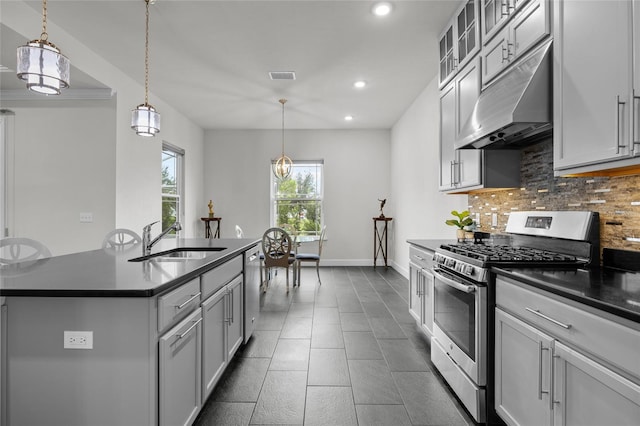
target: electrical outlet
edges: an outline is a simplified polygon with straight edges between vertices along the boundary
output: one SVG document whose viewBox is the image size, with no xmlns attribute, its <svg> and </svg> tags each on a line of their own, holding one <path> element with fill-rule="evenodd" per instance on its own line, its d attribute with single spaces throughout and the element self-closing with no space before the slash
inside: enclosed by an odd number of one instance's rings
<svg viewBox="0 0 640 426">
<path fill-rule="evenodd" d="M 497 227 L 498 225 L 498 217 L 497 213 L 492 213 L 492 220 L 491 218 L 492 223 L 492 227 Z"/>
<path fill-rule="evenodd" d="M 80 215 L 80 223 L 92 223 L 93 221 L 93 216 L 91 212 L 81 212 Z"/>
<path fill-rule="evenodd" d="M 64 349 L 93 349 L 93 331 L 64 331 Z"/>
</svg>

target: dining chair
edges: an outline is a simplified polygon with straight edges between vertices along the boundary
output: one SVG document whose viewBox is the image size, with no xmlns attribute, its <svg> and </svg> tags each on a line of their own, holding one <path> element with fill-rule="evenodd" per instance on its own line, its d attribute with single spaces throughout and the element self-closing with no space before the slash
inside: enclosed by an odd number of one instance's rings
<svg viewBox="0 0 640 426">
<path fill-rule="evenodd" d="M 134 231 L 124 228 L 118 228 L 107 233 L 102 242 L 102 248 L 124 251 L 129 249 L 142 241 L 141 237 Z"/>
<path fill-rule="evenodd" d="M 51 253 L 45 245 L 38 241 L 29 238 L 15 237 L 8 238 L 0 239 L 0 264 L 11 264 L 51 257 Z"/>
<path fill-rule="evenodd" d="M 266 291 L 271 275 L 271 268 L 286 268 L 286 283 L 287 293 L 289 290 L 289 268 L 291 267 L 292 271 L 294 288 L 296 284 L 295 271 L 296 258 L 292 254 L 293 242 L 289 234 L 283 228 L 273 227 L 264 232 L 262 240 L 262 252 L 264 256 L 264 260 L 265 274 L 263 283 L 263 291 Z"/>
<path fill-rule="evenodd" d="M 323 243 L 325 237 L 326 231 L 326 225 L 324 225 L 320 234 L 318 242 L 318 248 L 317 253 L 297 253 L 297 250 L 295 255 L 297 262 L 297 283 L 299 287 L 301 279 L 300 276 L 301 266 L 302 262 L 316 262 L 316 269 L 318 280 L 321 285 L 321 281 L 319 273 L 319 263 L 321 258 Z"/>
</svg>

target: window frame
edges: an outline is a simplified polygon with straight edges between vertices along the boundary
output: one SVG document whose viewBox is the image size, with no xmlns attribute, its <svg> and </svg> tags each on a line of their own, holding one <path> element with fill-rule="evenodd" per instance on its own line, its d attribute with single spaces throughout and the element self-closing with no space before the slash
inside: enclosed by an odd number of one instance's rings
<svg viewBox="0 0 640 426">
<path fill-rule="evenodd" d="M 293 165 L 292 167 L 291 178 L 295 179 L 295 172 L 296 166 L 313 166 L 320 169 L 320 182 L 315 182 L 316 193 L 314 197 L 279 197 L 277 191 L 279 180 L 273 173 L 273 166 L 276 160 L 271 161 L 269 170 L 270 176 L 270 226 L 275 227 L 279 227 L 278 220 L 278 203 L 282 201 L 292 202 L 307 201 L 314 201 L 319 203 L 319 216 L 318 221 L 319 225 L 316 231 L 303 231 L 299 232 L 295 230 L 295 234 L 319 237 L 324 225 L 324 183 L 325 179 L 324 172 L 324 159 L 318 160 L 292 160 Z M 285 227 L 286 232 L 294 232 L 286 227 Z"/>
<path fill-rule="evenodd" d="M 165 153 L 171 153 L 175 159 L 175 178 L 176 182 L 175 189 L 176 194 L 164 192 L 165 186 L 161 179 L 161 213 L 166 196 L 175 199 L 177 203 L 176 216 L 176 221 L 182 223 L 182 221 L 185 216 L 185 175 L 184 171 L 185 157 L 185 150 L 168 142 L 163 141 L 162 145 L 161 174 L 164 166 Z M 172 231 L 166 236 L 178 238 L 179 232 Z M 165 229 L 170 225 L 163 224 L 162 228 Z"/>
</svg>

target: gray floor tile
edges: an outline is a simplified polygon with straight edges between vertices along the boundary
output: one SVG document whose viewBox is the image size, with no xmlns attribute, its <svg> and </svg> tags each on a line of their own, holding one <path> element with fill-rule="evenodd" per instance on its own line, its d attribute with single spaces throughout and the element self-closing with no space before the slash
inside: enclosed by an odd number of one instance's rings
<svg viewBox="0 0 640 426">
<path fill-rule="evenodd" d="M 261 312 L 258 320 L 255 327 L 256 330 L 275 330 L 280 331 L 284 323 L 284 321 L 287 315 L 287 312 L 279 311 L 269 311 L 265 312 Z"/>
<path fill-rule="evenodd" d="M 372 331 L 368 319 L 364 313 L 358 313 L 344 312 L 340 314 L 340 319 L 342 330 L 343 332 L 356 331 Z"/>
<path fill-rule="evenodd" d="M 314 305 L 312 302 L 304 303 L 299 303 L 293 302 L 295 303 L 291 303 L 288 312 L 287 318 L 296 317 L 305 317 L 312 318 L 314 313 Z"/>
<path fill-rule="evenodd" d="M 403 403 L 395 385 L 393 378 L 384 360 L 349 360 L 348 362 L 352 385 L 355 404 L 401 404 Z"/>
<path fill-rule="evenodd" d="M 378 339 L 378 342 L 391 371 L 403 372 L 412 371 L 429 371 L 428 367 L 425 361 L 414 348 L 411 342 L 407 339 Z"/>
<path fill-rule="evenodd" d="M 312 317 L 294 317 L 288 316 L 285 321 L 279 338 L 286 339 L 311 339 L 312 323 Z"/>
<path fill-rule="evenodd" d="M 311 349 L 310 355 L 308 381 L 308 385 L 313 386 L 349 386 L 351 385 L 345 349 Z"/>
<path fill-rule="evenodd" d="M 227 372 L 224 374 L 212 393 L 211 398 L 214 401 L 237 402 L 256 402 L 270 362 L 269 358 L 236 358 L 229 366 Z"/>
<path fill-rule="evenodd" d="M 315 292 L 308 289 L 304 290 L 300 289 L 301 288 L 297 288 L 291 292 L 291 298 L 292 302 L 297 303 L 314 303 L 315 297 Z"/>
<path fill-rule="evenodd" d="M 339 324 L 314 324 L 312 329 L 311 348 L 344 348 L 344 342 L 341 328 Z"/>
<path fill-rule="evenodd" d="M 359 300 L 355 297 L 338 298 L 338 306 L 339 312 L 353 312 L 355 313 L 360 312 L 364 312 L 363 308 Z"/>
<path fill-rule="evenodd" d="M 362 302 L 363 308 L 368 318 L 393 318 L 390 312 L 382 301 L 372 301 L 370 302 Z"/>
<path fill-rule="evenodd" d="M 419 372 L 397 372 L 392 373 L 409 415 L 413 424 L 428 425 L 455 425 L 466 426 L 467 423 L 452 400 L 452 398 L 442 384 L 434 377 L 433 373 Z"/>
<path fill-rule="evenodd" d="M 316 425 L 323 426 L 358 426 L 351 388 L 347 387 L 321 387 L 309 386 L 307 389 L 307 395 L 304 426 Z"/>
<path fill-rule="evenodd" d="M 267 358 L 272 358 L 280 333 L 279 331 L 261 330 L 254 330 L 253 334 L 242 351 L 241 354 L 242 357 Z"/>
<path fill-rule="evenodd" d="M 406 338 L 403 331 L 397 323 L 393 318 L 381 318 L 375 317 L 369 319 L 372 329 L 376 338 L 381 339 L 387 339 Z"/>
<path fill-rule="evenodd" d="M 244 426 L 249 425 L 250 421 L 255 405 L 254 403 L 240 403 L 218 402 L 213 402 L 207 406 L 206 411 L 201 414 L 194 424 L 194 426 Z"/>
<path fill-rule="evenodd" d="M 358 420 L 358 424 L 361 426 L 411 426 L 411 421 L 404 406 L 405 405 L 356 405 L 356 409 Z"/>
<path fill-rule="evenodd" d="M 322 307 L 317 305 L 314 311 L 313 324 L 340 324 L 340 318 L 337 307 Z"/>
<path fill-rule="evenodd" d="M 357 360 L 355 359 L 367 360 L 384 359 L 383 355 L 376 339 L 372 332 L 344 332 L 343 334 L 347 358 L 350 360 Z"/>
<path fill-rule="evenodd" d="M 302 371 L 269 371 L 265 378 L 264 383 L 251 420 L 251 424 L 302 424 L 304 416 L 307 373 Z"/>
<path fill-rule="evenodd" d="M 308 367 L 310 344 L 310 339 L 279 339 L 268 370 L 306 371 Z"/>
</svg>

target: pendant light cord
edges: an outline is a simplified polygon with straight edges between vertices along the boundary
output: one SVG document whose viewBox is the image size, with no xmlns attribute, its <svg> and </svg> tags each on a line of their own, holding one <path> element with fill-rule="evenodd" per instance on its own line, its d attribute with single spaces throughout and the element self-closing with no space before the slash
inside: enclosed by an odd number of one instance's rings
<svg viewBox="0 0 640 426">
<path fill-rule="evenodd" d="M 279 101 L 282 105 L 282 156 L 283 158 L 285 154 L 284 151 L 284 140 L 285 124 L 284 117 L 285 113 L 284 111 L 285 107 L 285 103 L 288 101 L 285 99 L 280 99 Z"/>
<path fill-rule="evenodd" d="M 145 40 L 145 105 L 148 105 L 148 97 L 149 75 L 149 53 L 148 55 L 149 47 L 149 0 L 145 0 L 146 6 L 146 17 Z"/>
<path fill-rule="evenodd" d="M 47 0 L 43 0 L 42 16 L 42 31 L 41 36 L 40 36 L 42 41 L 46 41 L 48 39 L 47 26 Z"/>
</svg>

